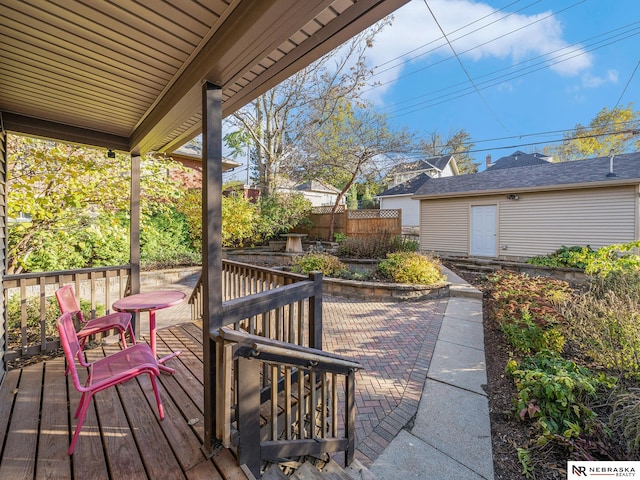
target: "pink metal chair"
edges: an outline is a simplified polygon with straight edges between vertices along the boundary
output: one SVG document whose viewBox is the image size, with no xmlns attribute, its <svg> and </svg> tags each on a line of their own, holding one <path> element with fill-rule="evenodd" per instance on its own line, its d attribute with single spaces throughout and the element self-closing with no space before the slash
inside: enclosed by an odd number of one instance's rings
<svg viewBox="0 0 640 480">
<path fill-rule="evenodd" d="M 142 374 L 149 374 L 156 399 L 160 420 L 164 419 L 164 412 L 155 377 L 159 375 L 159 369 L 157 361 L 148 344 L 137 344 L 91 363 L 85 361 L 75 329 L 71 314 L 67 312 L 58 319 L 57 324 L 67 363 L 67 367 L 72 377 L 75 388 L 82 393 L 74 418 L 79 419 L 68 451 L 69 456 L 73 454 L 92 396 L 96 393 L 117 384 L 122 383 Z M 88 378 L 83 386 L 80 382 L 75 362 L 76 358 L 83 367 L 88 367 Z"/>
<path fill-rule="evenodd" d="M 88 337 L 95 334 L 114 329 L 118 329 L 122 343 L 123 348 L 127 348 L 125 337 L 125 333 L 128 332 L 133 346 L 136 342 L 131 323 L 132 314 L 125 312 L 116 312 L 87 321 L 83 317 L 79 302 L 71 285 L 67 285 L 58 289 L 55 293 L 61 312 L 62 313 L 71 313 L 71 315 L 77 317 L 81 323 L 82 327 L 77 333 L 80 343 L 81 350 L 82 349 Z"/>
</svg>

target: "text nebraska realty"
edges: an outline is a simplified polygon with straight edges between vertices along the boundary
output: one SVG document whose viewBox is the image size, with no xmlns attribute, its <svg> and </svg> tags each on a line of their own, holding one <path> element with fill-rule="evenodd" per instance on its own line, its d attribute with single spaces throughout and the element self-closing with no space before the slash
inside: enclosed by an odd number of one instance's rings
<svg viewBox="0 0 640 480">
<path fill-rule="evenodd" d="M 600 476 L 629 477 L 636 477 L 636 471 L 634 467 L 596 467 L 598 466 L 591 467 L 577 466 L 573 464 L 572 473 L 579 476 L 597 475 Z"/>
</svg>

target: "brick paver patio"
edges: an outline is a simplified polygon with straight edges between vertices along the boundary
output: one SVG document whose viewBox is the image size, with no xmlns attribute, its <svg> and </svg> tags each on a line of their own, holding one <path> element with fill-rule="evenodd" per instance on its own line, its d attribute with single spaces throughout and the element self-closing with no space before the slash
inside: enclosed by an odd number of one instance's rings
<svg viewBox="0 0 640 480">
<path fill-rule="evenodd" d="M 353 358 L 365 367 L 356 374 L 356 445 L 358 450 L 356 457 L 365 465 L 371 464 L 416 413 L 448 300 L 444 299 L 404 302 L 369 302 L 325 295 L 323 299 L 323 346 L 325 350 Z M 167 326 L 178 321 L 190 321 L 190 307 L 185 303 L 179 306 L 158 312 L 158 327 Z"/>
<path fill-rule="evenodd" d="M 416 414 L 448 299 L 408 302 L 382 303 L 323 296 L 323 346 L 325 350 L 354 358 L 365 367 L 356 375 L 356 442 L 358 459 L 366 465 L 377 458 L 399 432 Z"/>
</svg>

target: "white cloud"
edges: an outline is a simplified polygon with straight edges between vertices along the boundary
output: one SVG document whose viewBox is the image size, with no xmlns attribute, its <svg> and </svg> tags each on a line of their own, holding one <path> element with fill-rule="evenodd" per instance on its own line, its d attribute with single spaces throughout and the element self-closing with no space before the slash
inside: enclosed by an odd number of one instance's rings
<svg viewBox="0 0 640 480">
<path fill-rule="evenodd" d="M 579 46 L 571 46 L 563 37 L 563 27 L 560 21 L 552 15 L 551 11 L 529 15 L 517 13 L 509 15 L 509 11 L 497 12 L 495 8 L 486 4 L 467 0 L 429 0 L 428 4 L 455 50 L 467 67 L 473 67 L 474 63 L 484 59 L 504 60 L 516 69 L 523 67 L 514 65 L 519 62 L 540 63 L 547 66 L 560 75 L 577 75 L 591 66 L 592 57 Z M 380 97 L 399 77 L 419 68 L 425 68 L 418 74 L 428 79 L 430 69 L 429 65 L 449 59 L 453 61 L 451 48 L 446 41 L 423 0 L 414 0 L 395 12 L 393 24 L 382 31 L 376 39 L 374 46 L 367 55 L 371 64 L 378 67 L 376 80 L 384 85 L 371 91 L 370 96 Z"/>
<path fill-rule="evenodd" d="M 586 88 L 596 88 L 608 83 L 618 84 L 618 72 L 615 70 L 609 70 L 602 76 L 597 76 L 587 73 L 582 77 L 582 85 Z"/>
</svg>

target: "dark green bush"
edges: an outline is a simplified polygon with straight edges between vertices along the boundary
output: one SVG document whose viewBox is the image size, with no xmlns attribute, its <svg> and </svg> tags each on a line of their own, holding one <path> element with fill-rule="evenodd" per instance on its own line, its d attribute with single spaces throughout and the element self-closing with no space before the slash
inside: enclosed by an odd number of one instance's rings
<svg viewBox="0 0 640 480">
<path fill-rule="evenodd" d="M 514 378 L 518 394 L 516 401 L 516 409 L 523 421 L 526 416 L 536 419 L 541 428 L 544 437 L 550 438 L 554 435 L 560 435 L 565 438 L 574 438 L 590 431 L 597 416 L 587 404 L 596 399 L 600 388 L 613 388 L 615 380 L 600 374 L 594 374 L 586 368 L 549 352 L 540 352 L 533 356 L 526 357 L 518 364 L 514 359 L 508 363 L 506 369 Z"/>
<path fill-rule="evenodd" d="M 179 265 L 189 265 L 198 264 L 201 260 L 200 252 L 194 250 L 190 239 L 189 228 L 185 215 L 174 209 L 169 209 L 168 211 L 144 217 L 142 223 L 140 235 L 141 251 L 141 264 L 146 268 L 164 268 Z"/>
</svg>

